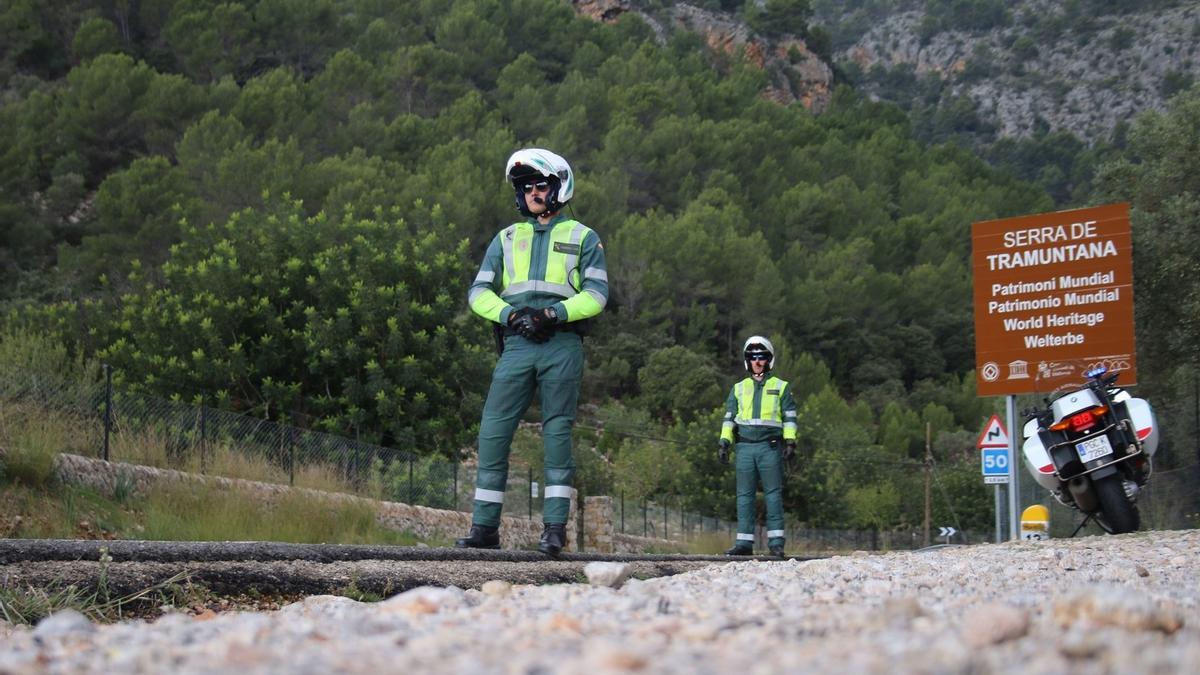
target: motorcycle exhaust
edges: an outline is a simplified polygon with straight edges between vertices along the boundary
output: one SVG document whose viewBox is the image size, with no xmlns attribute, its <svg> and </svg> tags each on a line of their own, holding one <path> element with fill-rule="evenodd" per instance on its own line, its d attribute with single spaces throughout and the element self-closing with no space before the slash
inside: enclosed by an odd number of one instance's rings
<svg viewBox="0 0 1200 675">
<path fill-rule="evenodd" d="M 1078 508 L 1085 513 L 1091 513 L 1097 510 L 1098 506 L 1097 499 L 1094 492 L 1091 488 L 1090 479 L 1080 476 L 1071 479 L 1068 483 L 1068 488 Z"/>
</svg>

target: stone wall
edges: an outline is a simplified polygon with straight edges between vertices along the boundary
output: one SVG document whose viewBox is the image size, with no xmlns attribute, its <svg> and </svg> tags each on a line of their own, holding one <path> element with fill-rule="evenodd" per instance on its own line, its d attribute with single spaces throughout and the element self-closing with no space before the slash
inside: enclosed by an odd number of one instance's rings
<svg viewBox="0 0 1200 675">
<path fill-rule="evenodd" d="M 584 499 L 583 520 L 583 550 L 587 552 L 608 553 L 615 553 L 614 542 L 613 511 L 612 497 L 608 496 L 589 496 Z"/>
<path fill-rule="evenodd" d="M 382 526 L 399 531 L 409 532 L 420 538 L 452 539 L 467 534 L 472 516 L 467 512 L 444 510 L 395 502 L 372 500 L 352 495 L 246 480 L 194 474 L 174 470 L 107 461 L 62 453 L 57 456 L 55 463 L 55 476 L 64 483 L 88 488 L 111 497 L 120 492 L 131 495 L 143 495 L 160 485 L 198 483 L 228 489 L 236 489 L 258 496 L 268 505 L 286 494 L 302 493 L 316 499 L 339 503 L 365 503 L 376 510 L 376 519 Z M 531 549 L 537 546 L 543 523 L 515 517 L 504 516 L 500 530 L 502 547 L 514 549 Z M 567 527 L 567 551 L 576 551 L 576 503 L 573 496 Z"/>
</svg>

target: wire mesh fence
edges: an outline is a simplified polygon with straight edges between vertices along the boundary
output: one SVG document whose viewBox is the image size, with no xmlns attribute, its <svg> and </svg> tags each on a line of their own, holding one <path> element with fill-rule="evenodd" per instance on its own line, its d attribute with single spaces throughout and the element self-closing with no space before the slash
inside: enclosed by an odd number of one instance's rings
<svg viewBox="0 0 1200 675">
<path fill-rule="evenodd" d="M 614 531 L 621 534 L 676 541 L 690 541 L 704 536 L 724 538 L 732 546 L 737 533 L 737 521 L 701 515 L 647 500 L 632 500 L 619 493 L 614 499 Z M 911 550 L 925 547 L 924 530 L 909 528 L 893 530 L 844 529 L 807 527 L 795 522 L 788 522 L 783 529 L 789 550 L 808 552 L 839 552 L 859 550 Z M 988 542 L 992 533 L 955 531 L 946 535 L 939 535 L 939 528 L 934 527 L 931 533 L 931 543 L 969 544 Z M 768 540 L 765 527 L 760 524 L 756 526 L 755 541 L 762 547 Z"/>
<path fill-rule="evenodd" d="M 432 508 L 468 511 L 473 507 L 475 465 L 380 445 L 213 408 L 132 392 L 106 382 L 84 383 L 41 376 L 0 377 L 0 399 L 6 406 L 21 406 L 53 413 L 69 431 L 62 450 L 92 457 L 212 475 L 341 492 Z M 735 537 L 735 521 L 691 512 L 652 500 L 631 500 L 618 493 L 613 496 L 613 523 L 615 532 L 661 540 L 688 541 L 703 537 Z M 1156 472 L 1139 497 L 1144 530 L 1200 527 L 1200 464 Z M 785 528 L 789 546 L 805 550 L 886 550 L 919 548 L 925 541 L 921 530 L 885 531 L 805 528 L 790 522 Z M 513 462 L 505 495 L 505 515 L 541 521 L 542 482 L 529 466 Z M 1042 503 L 1051 510 L 1051 537 L 1069 536 L 1083 516 L 1060 505 L 1030 480 L 1021 480 L 1021 506 Z M 952 539 L 939 538 L 934 529 L 934 543 L 976 543 L 993 540 L 994 533 L 959 533 Z M 761 526 L 757 539 L 766 542 Z"/>
<path fill-rule="evenodd" d="M 615 533 L 658 539 L 685 541 L 710 533 L 720 534 L 734 532 L 736 528 L 735 522 L 671 507 L 667 504 L 646 500 L 637 500 L 627 499 L 623 493 L 613 498 L 613 523 Z"/>
<path fill-rule="evenodd" d="M 333 491 L 439 509 L 471 510 L 475 478 L 474 465 L 417 453 L 222 410 L 129 391 L 105 381 L 94 383 L 67 382 L 56 378 L 12 375 L 0 378 L 0 399 L 5 405 L 24 407 L 69 428 L 70 444 L 60 450 L 95 458 L 218 476 Z M 513 465 L 505 496 L 505 514 L 541 520 L 540 489 L 528 466 Z"/>
</svg>

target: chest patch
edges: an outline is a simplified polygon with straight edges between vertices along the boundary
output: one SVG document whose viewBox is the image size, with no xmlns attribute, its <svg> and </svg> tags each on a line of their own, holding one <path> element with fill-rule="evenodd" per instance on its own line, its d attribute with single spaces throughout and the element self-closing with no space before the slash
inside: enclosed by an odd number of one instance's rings
<svg viewBox="0 0 1200 675">
<path fill-rule="evenodd" d="M 780 391 L 779 389 L 769 389 L 764 392 L 767 395 L 779 395 Z"/>
<path fill-rule="evenodd" d="M 553 251 L 560 253 L 577 255 L 580 251 L 580 245 L 562 242 L 555 242 L 553 246 Z"/>
</svg>

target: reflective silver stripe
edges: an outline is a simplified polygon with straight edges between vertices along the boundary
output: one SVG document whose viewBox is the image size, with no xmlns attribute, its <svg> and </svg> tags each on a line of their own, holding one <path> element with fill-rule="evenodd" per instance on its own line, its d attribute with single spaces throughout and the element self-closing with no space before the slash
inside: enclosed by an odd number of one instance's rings
<svg viewBox="0 0 1200 675">
<path fill-rule="evenodd" d="M 501 233 L 504 267 L 506 274 L 510 279 L 515 272 L 515 261 L 513 249 L 513 240 L 515 236 L 516 225 L 511 225 Z"/>
<path fill-rule="evenodd" d="M 731 420 L 733 417 L 733 413 L 731 412 L 726 412 L 725 417 L 726 420 Z"/>
<path fill-rule="evenodd" d="M 545 498 L 571 498 L 573 490 L 571 486 L 547 485 L 544 494 Z"/>
<path fill-rule="evenodd" d="M 787 417 L 793 418 L 797 417 L 797 412 L 795 411 L 785 411 L 784 415 Z"/>
<path fill-rule="evenodd" d="M 529 280 L 531 281 L 520 282 L 509 285 L 501 292 L 501 297 L 506 297 L 526 292 L 542 292 L 566 298 L 576 295 L 576 290 L 568 284 L 557 284 L 549 282 L 536 280 Z"/>
<path fill-rule="evenodd" d="M 474 303 L 475 299 L 490 289 L 482 288 L 473 288 L 469 291 L 468 300 L 469 305 Z"/>
<path fill-rule="evenodd" d="M 753 426 L 760 426 L 778 428 L 783 428 L 783 423 L 777 421 L 758 418 L 754 419 L 742 419 L 740 418 L 735 421 L 740 425 Z"/>
<path fill-rule="evenodd" d="M 738 533 L 736 539 L 739 541 L 749 541 L 753 542 L 755 538 L 755 535 L 751 533 L 749 534 L 742 533 Z"/>
<path fill-rule="evenodd" d="M 571 272 L 576 269 L 579 263 L 579 253 L 581 250 L 581 241 L 587 228 L 581 223 L 576 222 L 571 234 L 570 243 L 576 252 L 566 254 L 564 258 L 565 276 L 569 284 L 571 277 Z"/>
<path fill-rule="evenodd" d="M 482 489 L 483 488 L 475 488 L 474 500 L 495 503 L 503 504 L 505 492 L 501 491 Z"/>
<path fill-rule="evenodd" d="M 602 269 L 594 267 L 589 267 L 584 272 L 584 279 L 593 279 L 608 282 L 608 276 L 606 271 Z"/>
<path fill-rule="evenodd" d="M 493 282 L 495 278 L 495 271 L 480 271 L 477 275 L 473 283 L 477 284 L 482 283 L 487 284 Z"/>
<path fill-rule="evenodd" d="M 593 289 L 586 289 L 584 292 L 592 296 L 600 306 L 602 308 L 606 307 L 607 301 L 607 297 L 599 292 Z"/>
<path fill-rule="evenodd" d="M 767 536 L 772 538 L 777 537 L 785 537 L 785 530 L 767 530 Z"/>
<path fill-rule="evenodd" d="M 796 430 L 798 425 L 794 422 L 787 422 L 782 426 L 786 430 Z"/>
<path fill-rule="evenodd" d="M 725 421 L 722 425 L 723 430 L 724 429 L 731 429 L 735 426 L 734 422 L 730 421 Z"/>
</svg>

